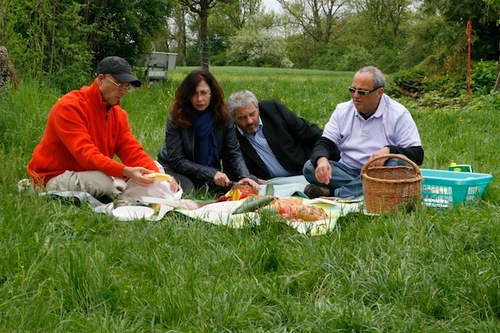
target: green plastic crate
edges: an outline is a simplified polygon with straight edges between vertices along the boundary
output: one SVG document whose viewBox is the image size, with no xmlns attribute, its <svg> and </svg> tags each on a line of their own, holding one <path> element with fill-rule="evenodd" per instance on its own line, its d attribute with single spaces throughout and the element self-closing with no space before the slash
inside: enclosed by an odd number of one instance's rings
<svg viewBox="0 0 500 333">
<path fill-rule="evenodd" d="M 465 172 L 459 172 L 442 170 L 424 169 L 420 169 L 424 180 L 422 186 L 422 195 L 424 204 L 429 206 L 440 207 L 448 207 L 454 205 L 462 204 L 467 205 L 476 203 L 482 196 L 489 183 L 494 177 L 489 174 Z"/>
</svg>

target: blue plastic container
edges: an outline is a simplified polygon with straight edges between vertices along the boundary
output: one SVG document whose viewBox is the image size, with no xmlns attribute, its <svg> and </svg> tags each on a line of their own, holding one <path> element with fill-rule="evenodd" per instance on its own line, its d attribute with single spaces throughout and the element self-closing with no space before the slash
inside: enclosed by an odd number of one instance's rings
<svg viewBox="0 0 500 333">
<path fill-rule="evenodd" d="M 420 169 L 422 175 L 424 179 L 422 186 L 422 196 L 425 205 L 439 207 L 448 207 L 453 205 L 462 204 L 466 205 L 476 203 L 482 196 L 489 183 L 494 177 L 489 174 L 466 172 L 458 172 L 442 170 L 424 169 Z"/>
</svg>

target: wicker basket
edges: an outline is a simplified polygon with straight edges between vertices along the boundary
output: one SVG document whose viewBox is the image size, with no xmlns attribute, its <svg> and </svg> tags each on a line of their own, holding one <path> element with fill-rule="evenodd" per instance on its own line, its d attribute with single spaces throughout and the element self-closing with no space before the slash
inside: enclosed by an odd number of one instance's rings
<svg viewBox="0 0 500 333">
<path fill-rule="evenodd" d="M 402 155 L 390 154 L 384 154 L 371 159 L 363 166 L 360 173 L 362 181 L 364 195 L 365 209 L 368 213 L 380 214 L 383 213 L 394 213 L 397 207 L 401 205 L 407 205 L 412 206 L 421 201 L 422 193 L 422 184 L 423 178 L 417 165 L 412 161 Z M 369 166 L 375 161 L 383 158 L 397 158 L 406 162 L 411 166 Z"/>
</svg>

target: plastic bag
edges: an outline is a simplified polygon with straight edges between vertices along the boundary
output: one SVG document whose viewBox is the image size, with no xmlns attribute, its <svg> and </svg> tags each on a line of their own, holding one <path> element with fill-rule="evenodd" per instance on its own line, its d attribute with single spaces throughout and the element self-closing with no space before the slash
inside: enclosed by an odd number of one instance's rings
<svg viewBox="0 0 500 333">
<path fill-rule="evenodd" d="M 181 187 L 177 193 L 173 193 L 170 188 L 170 182 L 164 181 L 155 180 L 154 183 L 147 187 L 136 184 L 132 179 L 127 182 L 127 187 L 119 197 L 120 200 L 135 201 L 141 201 L 142 197 L 149 197 L 165 199 L 172 200 L 181 200 L 183 192 Z"/>
</svg>

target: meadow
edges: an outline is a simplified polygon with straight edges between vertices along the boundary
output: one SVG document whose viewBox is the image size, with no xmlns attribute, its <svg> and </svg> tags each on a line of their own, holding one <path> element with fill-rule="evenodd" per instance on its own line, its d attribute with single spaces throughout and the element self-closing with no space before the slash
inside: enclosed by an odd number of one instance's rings
<svg viewBox="0 0 500 333">
<path fill-rule="evenodd" d="M 424 104 L 408 99 L 401 100 L 409 109 L 418 125 L 426 154 L 422 168 L 446 169 L 451 162 L 472 164 L 476 171 L 495 176 L 479 204 L 440 210 L 423 206 L 410 213 L 399 212 L 392 216 L 369 216 L 358 213 L 342 217 L 333 232 L 317 237 L 304 236 L 284 227 L 271 216 L 263 215 L 261 224 L 238 229 L 215 226 L 175 214 L 157 222 L 124 222 L 96 212 L 85 206 L 79 207 L 17 191 L 17 180 L 27 177 L 26 167 L 33 149 L 41 138 L 49 109 L 62 93 L 25 80 L 19 88 L 0 94 L 0 263 L 0 332 L 498 332 L 500 328 L 500 169 L 498 161 L 500 95 L 475 96 L 470 104 L 463 100 L 454 101 L 452 106 L 430 101 Z M 348 89 L 353 74 L 321 71 L 242 68 L 211 68 L 227 95 L 241 89 L 250 89 L 261 99 L 277 99 L 301 116 L 324 126 L 336 104 L 351 98 Z M 132 90 L 121 103 L 129 114 L 133 132 L 154 158 L 163 141 L 166 117 L 175 89 L 191 68 L 176 68 L 165 82 Z"/>
</svg>

